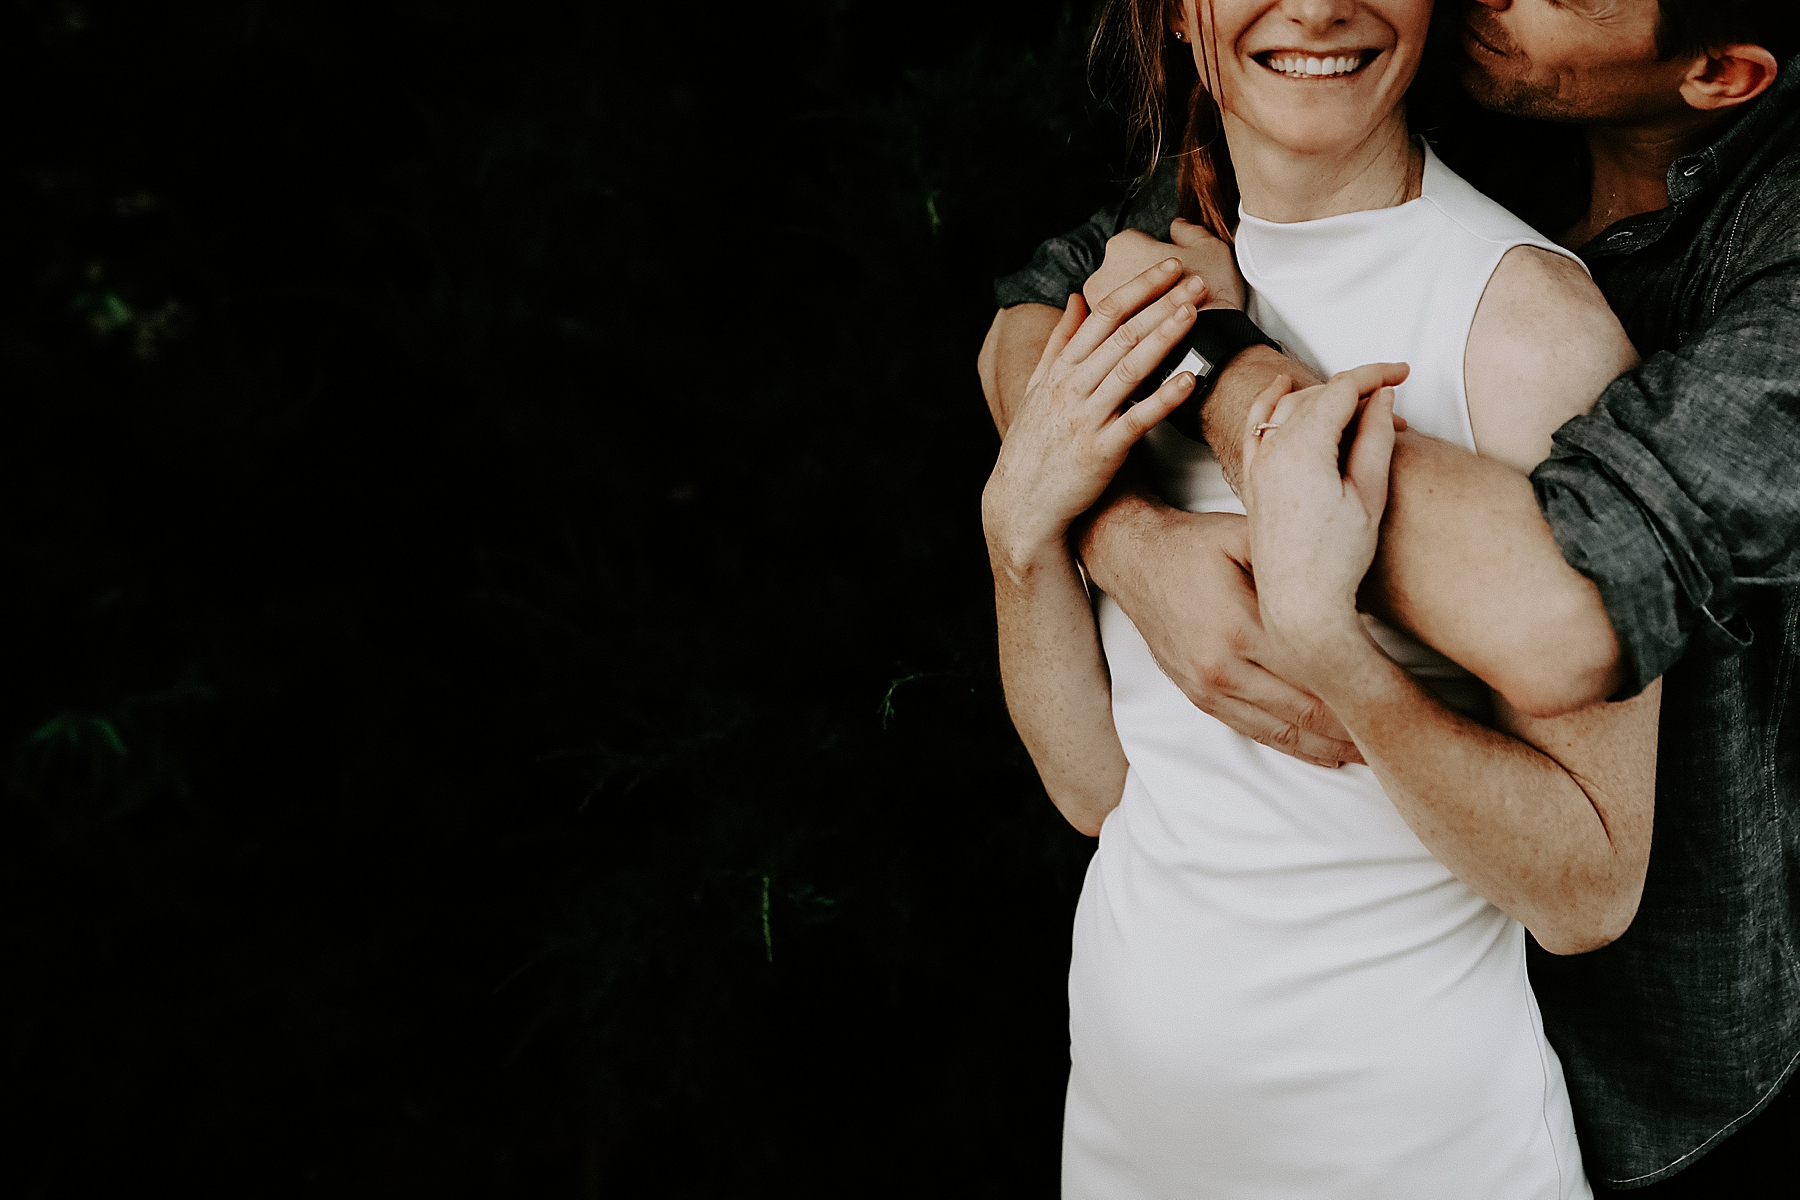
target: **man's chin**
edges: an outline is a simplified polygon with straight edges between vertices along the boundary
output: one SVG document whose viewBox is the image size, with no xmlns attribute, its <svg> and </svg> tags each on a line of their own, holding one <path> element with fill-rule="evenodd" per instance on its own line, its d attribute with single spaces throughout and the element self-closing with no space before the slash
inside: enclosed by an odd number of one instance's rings
<svg viewBox="0 0 1800 1200">
<path fill-rule="evenodd" d="M 1463 88 L 1477 104 L 1486 109 L 1524 118 L 1554 121 L 1567 121 L 1575 118 L 1563 110 L 1553 89 L 1546 89 L 1524 80 L 1497 78 L 1483 62 L 1466 57 L 1460 70 L 1460 81 Z"/>
</svg>

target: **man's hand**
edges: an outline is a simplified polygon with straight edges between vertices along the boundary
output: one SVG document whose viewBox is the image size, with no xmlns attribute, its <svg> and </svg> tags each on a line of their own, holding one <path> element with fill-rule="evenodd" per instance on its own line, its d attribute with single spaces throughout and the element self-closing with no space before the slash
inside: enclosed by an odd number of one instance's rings
<svg viewBox="0 0 1800 1200">
<path fill-rule="evenodd" d="M 1204 307 L 1244 307 L 1245 286 L 1236 266 L 1231 247 L 1196 225 L 1177 219 L 1170 227 L 1171 242 L 1163 242 L 1137 230 L 1125 230 L 1108 240 L 1102 265 L 1084 285 L 1083 294 L 1091 306 L 1097 307 L 1107 295 L 1171 254 L 1180 259 L 1187 274 L 1198 274 L 1207 284 L 1212 295 Z"/>
<path fill-rule="evenodd" d="M 1082 533 L 1081 547 L 1090 574 L 1130 617 L 1163 671 L 1195 705 L 1238 732 L 1272 748 L 1324 767 L 1364 761 L 1340 723 L 1317 697 L 1286 682 L 1261 624 L 1251 571 L 1246 518 L 1232 513 L 1180 513 L 1143 494 L 1126 494 L 1099 513 Z"/>
</svg>

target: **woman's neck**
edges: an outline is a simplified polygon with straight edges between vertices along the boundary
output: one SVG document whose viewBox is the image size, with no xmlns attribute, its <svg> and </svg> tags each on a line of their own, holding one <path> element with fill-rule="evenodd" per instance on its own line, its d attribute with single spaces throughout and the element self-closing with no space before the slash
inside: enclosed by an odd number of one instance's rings
<svg viewBox="0 0 1800 1200">
<path fill-rule="evenodd" d="M 1292 223 L 1360 211 L 1392 207 L 1420 196 L 1424 155 L 1408 137 L 1403 113 L 1397 112 L 1361 144 L 1333 155 L 1297 153 L 1253 130 L 1227 113 L 1225 131 L 1245 213 L 1271 222 Z"/>
</svg>

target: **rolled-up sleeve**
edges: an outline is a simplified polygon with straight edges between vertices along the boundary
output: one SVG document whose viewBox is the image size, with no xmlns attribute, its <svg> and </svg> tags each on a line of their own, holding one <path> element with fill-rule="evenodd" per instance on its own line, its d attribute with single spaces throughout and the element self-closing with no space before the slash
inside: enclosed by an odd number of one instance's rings
<svg viewBox="0 0 1800 1200">
<path fill-rule="evenodd" d="M 1064 308 L 1070 294 L 1078 292 L 1103 261 L 1107 239 L 1126 228 L 1138 229 L 1166 241 L 1170 224 L 1177 214 L 1177 173 L 1174 159 L 1162 162 L 1148 183 L 1121 203 L 1101 210 L 1079 227 L 1041 243 L 1027 267 L 994 281 L 995 306 L 1003 309 L 1028 302 Z"/>
<path fill-rule="evenodd" d="M 1610 385 L 1589 415 L 1573 419 L 1555 433 L 1552 455 L 1532 474 L 1538 501 L 1568 562 L 1597 585 L 1620 641 L 1625 678 L 1619 697 L 1634 695 L 1673 666 L 1697 634 L 1726 654 L 1748 645 L 1748 635 L 1735 613 L 1742 588 L 1800 583 L 1800 256 L 1757 265 L 1702 332 L 1674 351 L 1657 354 Z"/>
</svg>

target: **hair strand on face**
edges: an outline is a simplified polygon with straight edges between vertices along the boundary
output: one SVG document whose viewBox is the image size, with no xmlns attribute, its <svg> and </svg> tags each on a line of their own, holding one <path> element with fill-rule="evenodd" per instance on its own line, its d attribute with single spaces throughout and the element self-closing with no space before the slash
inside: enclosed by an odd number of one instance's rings
<svg viewBox="0 0 1800 1200">
<path fill-rule="evenodd" d="M 1122 78 L 1128 151 L 1145 162 L 1137 184 L 1146 184 L 1163 159 L 1170 117 L 1178 113 L 1183 126 L 1179 139 L 1178 188 L 1180 215 L 1230 243 L 1239 195 L 1225 140 L 1219 109 L 1210 91 L 1201 84 L 1190 45 L 1207 64 L 1208 74 L 1216 78 L 1216 48 L 1202 30 L 1190 42 L 1174 41 L 1167 30 L 1167 0 L 1106 0 L 1098 15 L 1089 55 L 1090 68 L 1103 59 L 1113 59 Z M 1210 0 L 1196 0 L 1196 4 L 1210 6 Z"/>
</svg>

